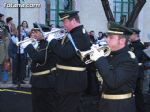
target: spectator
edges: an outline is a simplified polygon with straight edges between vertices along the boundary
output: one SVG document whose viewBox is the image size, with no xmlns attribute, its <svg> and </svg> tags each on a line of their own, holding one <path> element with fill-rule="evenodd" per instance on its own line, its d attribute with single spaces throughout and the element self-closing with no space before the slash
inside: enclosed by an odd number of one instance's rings
<svg viewBox="0 0 150 112">
<path fill-rule="evenodd" d="M 22 25 L 22 30 L 23 36 L 28 37 L 29 35 L 29 31 L 30 31 L 28 26 L 28 22 L 24 20 L 25 21 L 22 21 L 21 27 Z"/>
<path fill-rule="evenodd" d="M 8 50 L 9 54 L 10 58 L 11 56 L 12 62 L 12 83 L 15 84 L 24 84 L 24 81 L 23 81 L 26 75 L 26 70 L 27 58 L 27 54 L 25 53 L 23 48 L 21 47 L 16 46 L 16 42 L 17 43 L 19 39 L 18 38 L 18 33 L 13 35 L 12 34 L 10 41 L 9 48 L 9 52 Z M 21 37 L 23 41 L 25 38 L 22 38 L 22 35 Z"/>
<path fill-rule="evenodd" d="M 5 22 L 4 21 L 4 14 L 0 14 L 0 77 L 1 77 L 3 81 L 7 81 L 8 79 L 8 72 L 4 69 L 2 72 L 2 64 L 4 61 L 4 60 L 8 59 L 8 46 L 9 42 L 8 33 Z M 6 75 L 7 78 L 3 79 Z"/>
<path fill-rule="evenodd" d="M 103 37 L 103 32 L 98 32 L 98 38 L 97 36 L 98 40 L 101 40 Z"/>
<path fill-rule="evenodd" d="M 89 32 L 89 35 L 91 43 L 95 43 L 97 39 L 95 37 L 95 32 L 93 30 Z"/>
<path fill-rule="evenodd" d="M 6 20 L 7 28 L 10 35 L 11 36 L 17 34 L 17 29 L 14 23 L 13 22 L 13 18 L 11 17 L 7 17 Z"/>
</svg>

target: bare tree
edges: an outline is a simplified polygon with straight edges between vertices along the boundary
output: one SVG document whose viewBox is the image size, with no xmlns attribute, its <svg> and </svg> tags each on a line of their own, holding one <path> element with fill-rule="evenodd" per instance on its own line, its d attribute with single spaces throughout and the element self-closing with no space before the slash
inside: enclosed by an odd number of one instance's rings
<svg viewBox="0 0 150 112">
<path fill-rule="evenodd" d="M 131 27 L 133 27 L 136 19 L 143 7 L 146 2 L 146 0 L 137 0 L 137 2 L 132 11 L 130 15 L 129 14 L 129 18 L 126 23 L 126 26 Z"/>
<path fill-rule="evenodd" d="M 146 0 L 137 0 L 137 2 L 134 7 L 130 15 L 129 16 L 129 17 L 126 23 L 124 23 L 125 22 L 122 17 L 121 23 L 121 25 L 123 21 L 123 23 L 124 24 L 129 27 L 133 27 L 136 19 L 143 7 L 146 2 Z M 109 4 L 109 0 L 101 0 L 102 4 L 106 17 L 108 21 L 115 21 L 115 20 L 113 15 Z"/>
<path fill-rule="evenodd" d="M 112 13 L 109 3 L 109 1 L 107 0 L 101 0 L 104 11 L 107 19 L 107 21 L 115 21 L 115 20 Z"/>
</svg>

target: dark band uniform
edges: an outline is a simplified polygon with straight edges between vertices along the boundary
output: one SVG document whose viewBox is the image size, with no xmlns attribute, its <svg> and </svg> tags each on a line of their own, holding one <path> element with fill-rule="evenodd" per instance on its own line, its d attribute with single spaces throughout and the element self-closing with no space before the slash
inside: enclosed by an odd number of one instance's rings
<svg viewBox="0 0 150 112">
<path fill-rule="evenodd" d="M 50 48 L 55 52 L 58 57 L 58 61 L 56 66 L 57 68 L 58 73 L 56 79 L 57 87 L 57 91 L 59 94 L 60 95 L 58 107 L 59 112 L 76 112 L 79 105 L 81 93 L 86 89 L 87 85 L 87 75 L 86 68 L 84 62 L 82 62 L 80 58 L 77 54 L 75 49 L 67 36 L 66 39 L 62 45 L 56 40 L 54 38 L 50 43 Z M 71 30 L 70 33 L 77 48 L 83 51 L 90 49 L 90 41 L 88 35 L 83 26 L 84 25 L 81 25 Z M 60 13 L 61 20 L 62 19 L 76 16 L 78 12 L 79 11 L 71 11 L 73 12 L 68 12 Z"/>
<path fill-rule="evenodd" d="M 142 51 L 146 48 L 145 46 L 141 41 L 139 38 L 138 40 L 132 41 L 129 45 L 131 51 L 134 52 L 137 59 L 138 60 L 139 70 L 138 78 L 136 83 L 135 96 L 135 100 L 136 104 L 137 112 L 144 112 L 144 97 L 142 92 L 143 88 L 144 72 L 144 66 L 143 64 L 145 60 L 146 56 L 144 52 Z M 131 30 L 137 34 L 138 36 L 140 32 L 140 30 L 135 28 L 131 28 Z"/>
<path fill-rule="evenodd" d="M 132 41 L 129 45 L 130 48 L 132 52 L 134 52 L 137 58 L 139 65 L 143 65 L 144 59 L 145 54 L 144 54 L 143 50 L 147 47 L 143 44 L 143 41 L 142 43 L 140 39 L 139 39 L 135 41 Z M 131 28 L 132 31 L 139 35 L 140 31 L 140 30 L 133 28 Z M 139 76 L 142 77 L 144 76 Z"/>
<path fill-rule="evenodd" d="M 31 90 L 32 94 L 33 112 L 55 112 L 55 107 L 54 103 L 55 99 L 54 100 L 55 92 L 55 88 L 54 90 L 55 82 L 55 74 L 56 58 L 52 51 L 47 51 L 48 42 L 44 39 L 39 41 L 39 44 L 37 49 L 34 49 L 34 48 L 31 44 L 27 46 L 25 50 L 26 50 L 32 60 L 31 66 L 31 70 L 32 74 L 30 82 L 32 86 Z M 35 30 L 37 30 L 36 28 Z"/>
<path fill-rule="evenodd" d="M 135 107 L 133 93 L 136 83 L 138 68 L 138 66 L 136 61 L 135 56 L 132 52 L 130 52 L 128 47 L 125 47 L 117 51 L 111 52 L 111 54 L 107 57 L 103 57 L 99 58 L 96 62 L 96 65 L 102 77 L 103 81 L 102 90 L 102 94 L 100 102 L 100 112 L 135 112 Z M 130 34 L 130 30 L 129 30 L 125 27 L 119 25 L 111 24 L 110 23 L 108 34 L 125 35 L 126 35 Z"/>
</svg>

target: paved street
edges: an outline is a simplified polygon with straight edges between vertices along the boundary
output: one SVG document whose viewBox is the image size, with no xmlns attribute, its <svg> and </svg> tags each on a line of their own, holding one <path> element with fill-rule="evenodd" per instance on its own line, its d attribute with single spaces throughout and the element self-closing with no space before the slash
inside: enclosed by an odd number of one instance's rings
<svg viewBox="0 0 150 112">
<path fill-rule="evenodd" d="M 31 97 L 29 84 L 28 86 L 26 86 L 18 88 L 14 87 L 14 85 L 8 84 L 3 84 L 4 85 L 3 86 L 8 87 L 9 85 L 9 88 L 0 88 L 0 112 L 32 112 L 31 101 Z M 145 94 L 145 112 L 150 112 L 150 94 Z M 87 110 L 85 111 L 88 112 L 89 112 L 90 109 L 90 105 L 86 105 L 89 109 Z M 2 85 L 2 83 L 1 85 L 0 83 L 1 87 Z"/>
<path fill-rule="evenodd" d="M 9 91 L 11 92 L 4 91 L 0 91 L 0 112 L 32 112 L 31 103 L 31 95 L 29 94 L 27 94 L 16 92 Z M 21 88 L 13 89 L 15 88 L 10 88 L 7 90 L 11 90 L 24 91 L 28 92 L 31 90 L 28 88 Z"/>
<path fill-rule="evenodd" d="M 4 82 L 6 83 L 0 81 L 0 112 L 12 112 L 10 111 L 17 112 L 32 112 L 31 98 L 31 94 L 30 91 L 31 85 L 29 83 L 29 78 L 26 78 L 25 83 L 26 84 L 20 84 L 19 86 L 17 85 L 12 84 L 11 78 L 11 76 L 7 82 Z M 150 93 L 144 95 L 145 99 L 145 112 L 150 112 Z M 83 106 L 88 109 L 85 109 L 85 112 L 91 112 L 90 110 L 93 110 L 93 105 L 92 107 L 90 103 Z M 92 111 L 92 112 L 96 112 L 97 111 Z"/>
<path fill-rule="evenodd" d="M 29 79 L 25 80 L 25 84 L 16 85 L 12 84 L 11 78 L 9 78 L 11 79 L 6 82 L 5 83 L 0 81 L 0 112 L 32 112 L 31 97 L 30 91 L 31 85 L 29 83 Z"/>
<path fill-rule="evenodd" d="M 145 112 L 150 112 L 150 92 L 149 94 L 145 94 Z"/>
</svg>

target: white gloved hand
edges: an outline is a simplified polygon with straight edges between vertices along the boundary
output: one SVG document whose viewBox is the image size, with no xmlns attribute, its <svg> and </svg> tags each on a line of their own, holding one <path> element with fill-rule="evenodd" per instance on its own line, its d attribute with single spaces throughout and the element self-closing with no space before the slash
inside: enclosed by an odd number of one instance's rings
<svg viewBox="0 0 150 112">
<path fill-rule="evenodd" d="M 52 39 L 53 40 L 55 38 L 54 34 L 50 34 L 50 36 L 49 34 L 46 40 L 50 43 Z"/>
<path fill-rule="evenodd" d="M 25 49 L 29 44 L 32 44 L 32 41 L 26 41 L 28 42 L 21 43 L 20 47 Z"/>
<path fill-rule="evenodd" d="M 33 41 L 35 42 L 32 42 L 33 47 L 36 49 L 38 48 L 38 43 L 39 45 L 38 41 Z"/>
<path fill-rule="evenodd" d="M 93 52 L 90 56 L 90 59 L 93 61 L 97 61 L 99 58 L 104 56 L 104 51 L 102 50 L 98 51 L 97 48 L 99 46 L 95 45 L 92 45 L 91 48 Z"/>
</svg>

